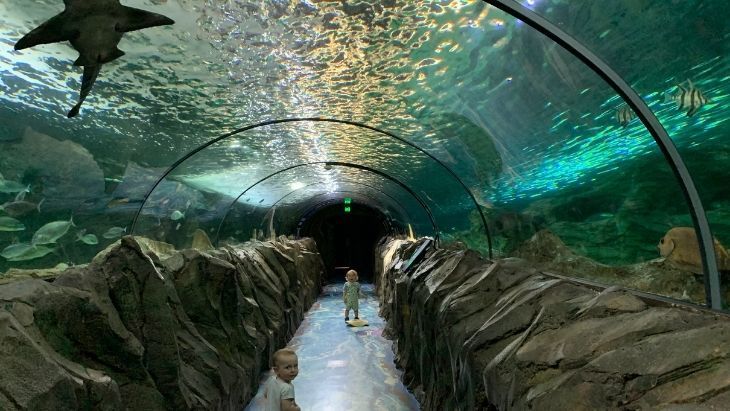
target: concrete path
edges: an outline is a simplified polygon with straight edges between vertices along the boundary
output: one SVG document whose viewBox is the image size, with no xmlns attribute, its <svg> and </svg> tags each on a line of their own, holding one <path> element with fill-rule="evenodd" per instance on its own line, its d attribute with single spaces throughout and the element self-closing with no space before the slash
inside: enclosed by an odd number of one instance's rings
<svg viewBox="0 0 730 411">
<path fill-rule="evenodd" d="M 401 371 L 396 369 L 393 361 L 392 342 L 381 336 L 385 321 L 378 316 L 378 302 L 371 284 L 362 284 L 367 299 L 360 298 L 360 318 L 368 320 L 369 326 L 357 328 L 346 326 L 343 313 L 342 288 L 344 283 L 326 286 L 319 298 L 306 315 L 296 334 L 288 345 L 297 352 L 299 359 L 299 374 L 294 382 L 296 401 L 303 411 L 391 411 L 420 410 L 418 403 L 401 382 Z M 245 411 L 263 411 L 262 392 L 261 388 Z M 268 371 L 262 378 L 262 383 L 269 375 Z"/>
</svg>

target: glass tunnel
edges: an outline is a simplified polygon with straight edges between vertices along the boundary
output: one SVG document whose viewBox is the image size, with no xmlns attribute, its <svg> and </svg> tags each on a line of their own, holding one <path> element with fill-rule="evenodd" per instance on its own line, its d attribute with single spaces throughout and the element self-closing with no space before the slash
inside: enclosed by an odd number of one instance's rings
<svg viewBox="0 0 730 411">
<path fill-rule="evenodd" d="M 549 271 L 591 283 L 621 286 L 664 298 L 729 311 L 730 280 L 730 121 L 729 5 L 728 1 L 602 0 L 299 1 L 129 0 L 124 4 L 169 16 L 176 24 L 125 33 L 118 47 L 127 54 L 103 66 L 77 117 L 66 118 L 83 87 L 81 69 L 72 65 L 77 52 L 63 41 L 18 51 L 12 48 L 23 35 L 64 8 L 59 0 L 3 0 L 0 4 L 2 44 L 0 64 L 0 271 L 85 264 L 124 234 L 140 235 L 185 249 L 196 231 L 204 230 L 214 245 L 235 244 L 279 235 L 315 238 L 332 277 L 335 267 L 354 263 L 372 268 L 368 256 L 382 236 L 431 236 L 439 247 L 468 247 L 488 258 L 522 257 Z M 52 222 L 73 222 L 61 236 L 44 244 L 34 238 L 41 228 Z M 670 242 L 690 257 L 676 262 L 665 249 Z M 342 260 L 343 244 L 363 251 Z"/>
</svg>

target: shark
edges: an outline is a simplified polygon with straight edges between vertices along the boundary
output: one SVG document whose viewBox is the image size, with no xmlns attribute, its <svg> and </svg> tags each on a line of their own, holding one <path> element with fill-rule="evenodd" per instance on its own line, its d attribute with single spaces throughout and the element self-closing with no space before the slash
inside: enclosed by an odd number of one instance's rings
<svg viewBox="0 0 730 411">
<path fill-rule="evenodd" d="M 83 66 L 80 95 L 78 102 L 66 115 L 70 118 L 78 115 L 81 105 L 88 95 L 100 71 L 102 65 L 110 62 L 126 54 L 117 47 L 124 33 L 157 26 L 174 24 L 173 20 L 163 15 L 122 5 L 119 0 L 64 0 L 65 9 L 25 35 L 13 46 L 16 51 L 42 44 L 69 41 L 79 55 L 73 66 Z"/>
</svg>

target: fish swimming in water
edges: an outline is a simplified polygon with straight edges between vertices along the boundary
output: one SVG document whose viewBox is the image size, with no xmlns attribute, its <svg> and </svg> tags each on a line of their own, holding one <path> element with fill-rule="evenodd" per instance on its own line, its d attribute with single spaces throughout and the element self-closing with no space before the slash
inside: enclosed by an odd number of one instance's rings
<svg viewBox="0 0 730 411">
<path fill-rule="evenodd" d="M 480 206 L 489 209 L 493 208 L 492 202 L 485 197 L 483 191 L 477 186 L 470 188 L 469 190 L 472 195 L 478 204 Z"/>
<path fill-rule="evenodd" d="M 0 217 L 0 231 L 12 232 L 15 231 L 22 231 L 26 228 L 24 224 L 17 220 L 11 217 Z"/>
<path fill-rule="evenodd" d="M 170 219 L 174 221 L 180 220 L 181 219 L 185 217 L 185 214 L 182 212 L 178 210 L 174 210 L 171 214 Z"/>
<path fill-rule="evenodd" d="M 21 217 L 26 215 L 34 211 L 42 212 L 40 208 L 45 199 L 43 199 L 37 204 L 28 201 L 15 199 L 16 201 L 8 202 L 0 206 L 0 211 L 3 211 L 7 214 L 12 217 Z"/>
<path fill-rule="evenodd" d="M 115 198 L 109 201 L 106 206 L 107 208 L 111 208 L 123 205 L 129 203 L 130 199 L 126 197 L 124 198 Z"/>
<path fill-rule="evenodd" d="M 4 257 L 7 261 L 24 261 L 42 257 L 53 251 L 53 249 L 44 246 L 40 246 L 26 243 L 20 243 L 16 244 L 13 244 L 7 247 L 0 252 L 0 256 Z"/>
<path fill-rule="evenodd" d="M 0 177 L 0 193 L 16 193 L 27 192 L 30 190 L 29 186 L 14 181 L 6 180 Z"/>
<path fill-rule="evenodd" d="M 687 110 L 687 116 L 690 117 L 697 113 L 706 103 L 710 101 L 709 98 L 705 97 L 701 91 L 688 79 L 686 89 L 682 84 L 678 84 L 679 91 L 675 95 L 665 94 L 665 101 L 672 101 L 676 103 L 679 110 Z"/>
<path fill-rule="evenodd" d="M 195 249 L 199 251 L 207 251 L 215 249 L 212 244 L 208 236 L 204 230 L 198 228 L 194 231 L 191 248 Z"/>
<path fill-rule="evenodd" d="M 64 0 L 65 7 L 64 11 L 45 22 L 24 36 L 15 44 L 14 49 L 19 50 L 41 44 L 69 41 L 75 50 L 79 51 L 79 57 L 73 65 L 84 66 L 79 101 L 68 113 L 69 118 L 77 115 L 81 105 L 90 91 L 103 65 L 124 55 L 117 47 L 124 33 L 156 26 L 174 24 L 174 21 L 163 15 L 121 5 L 119 0 Z"/>
<path fill-rule="evenodd" d="M 629 123 L 632 119 L 636 117 L 632 109 L 628 105 L 624 104 L 615 109 L 616 120 L 621 126 L 625 128 Z"/>
<path fill-rule="evenodd" d="M 660 254 L 663 257 L 673 265 L 680 269 L 698 274 L 703 274 L 703 267 L 700 252 L 699 244 L 694 227 L 673 227 L 661 238 L 657 246 Z M 730 256 L 727 251 L 717 239 L 713 239 L 718 268 L 723 271 L 730 270 Z"/>
<path fill-rule="evenodd" d="M 71 226 L 74 226 L 73 219 L 72 217 L 69 221 L 63 221 L 65 220 L 51 222 L 46 224 L 36 231 L 33 236 L 31 242 L 34 245 L 55 243 L 60 238 L 66 234 Z"/>
<path fill-rule="evenodd" d="M 122 234 L 126 232 L 126 227 L 124 228 L 119 227 L 115 226 L 110 228 L 104 233 L 103 232 L 102 237 L 108 239 L 112 239 L 120 237 Z"/>
<path fill-rule="evenodd" d="M 76 235 L 78 239 L 75 241 L 80 241 L 88 245 L 94 245 L 98 244 L 98 238 L 93 234 L 86 234 L 86 229 L 79 230 Z"/>
</svg>

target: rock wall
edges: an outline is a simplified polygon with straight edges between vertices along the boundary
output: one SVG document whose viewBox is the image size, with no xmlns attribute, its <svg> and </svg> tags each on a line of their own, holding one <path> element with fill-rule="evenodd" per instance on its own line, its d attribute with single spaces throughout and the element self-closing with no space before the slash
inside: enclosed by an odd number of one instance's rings
<svg viewBox="0 0 730 411">
<path fill-rule="evenodd" d="M 267 367 L 271 353 L 285 345 L 318 295 L 323 266 L 314 241 L 307 239 L 294 241 L 281 237 L 278 241 L 249 243 L 239 248 L 229 247 L 205 253 L 191 249 L 176 251 L 168 245 L 129 235 L 100 254 L 87 266 L 67 269 L 54 278 L 22 278 L 0 285 L 0 410 L 192 410 L 241 410 L 257 391 L 260 371 Z"/>
<path fill-rule="evenodd" d="M 431 249 L 422 261 L 404 272 L 394 267 L 410 257 L 420 243 L 393 240 L 380 244 L 380 277 L 376 279 L 381 301 L 381 313 L 388 321 L 387 332 L 395 341 L 397 363 L 405 369 L 404 380 L 417 395 L 424 410 L 490 410 L 703 409 L 725 409 L 730 401 L 730 317 L 705 310 L 642 299 L 617 287 L 599 290 L 541 273 L 520 259 L 487 260 L 471 250 Z"/>
</svg>

